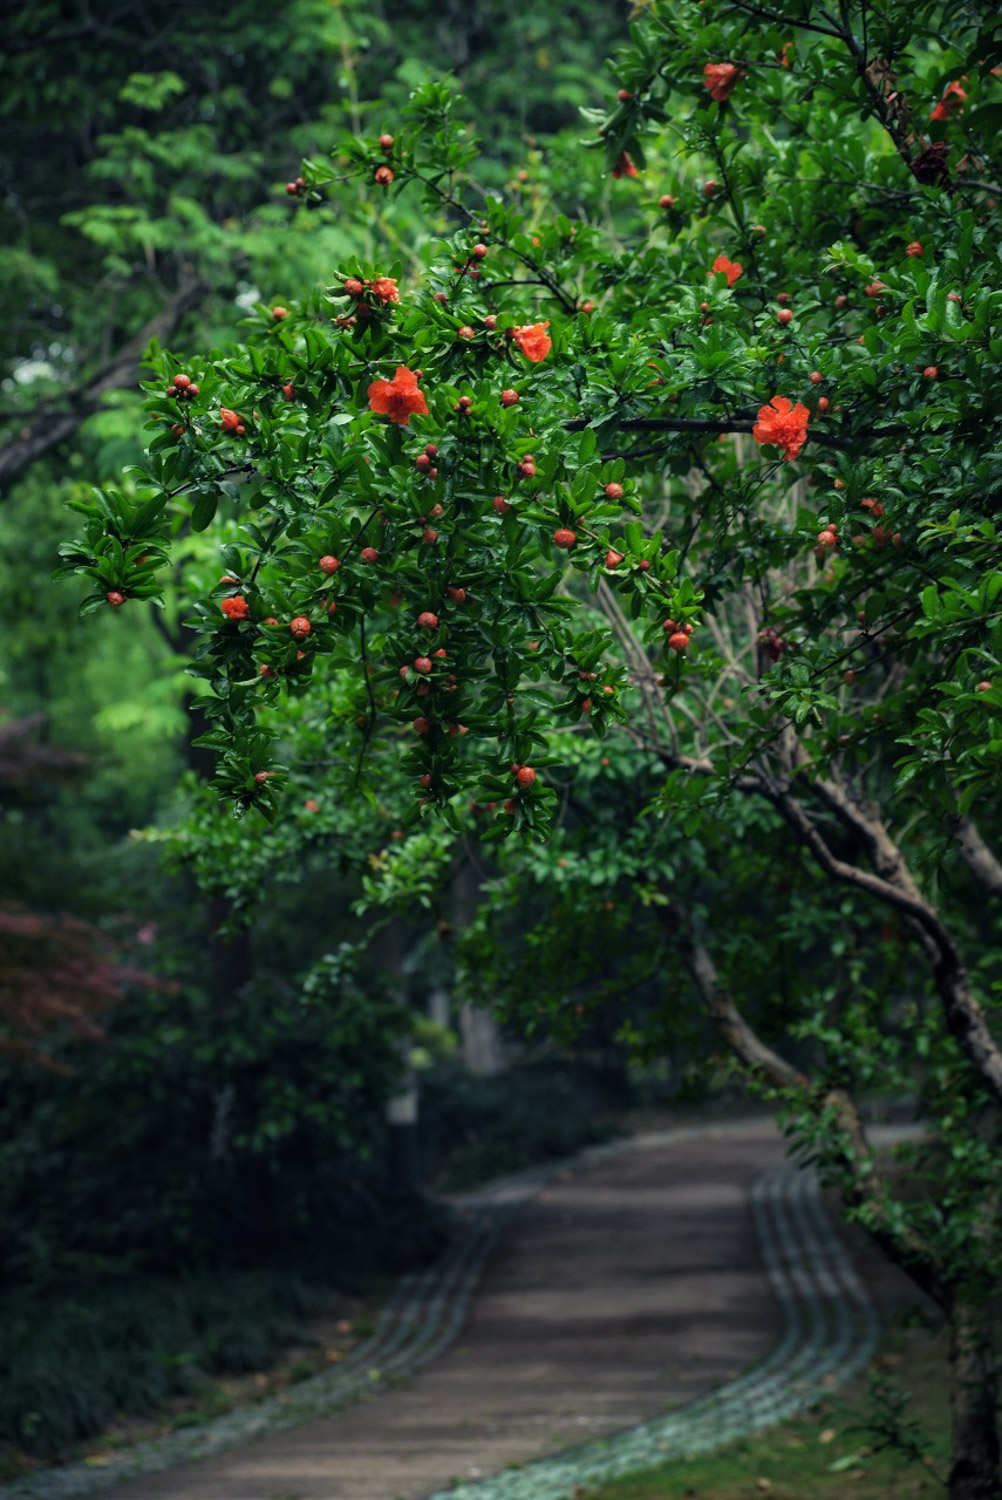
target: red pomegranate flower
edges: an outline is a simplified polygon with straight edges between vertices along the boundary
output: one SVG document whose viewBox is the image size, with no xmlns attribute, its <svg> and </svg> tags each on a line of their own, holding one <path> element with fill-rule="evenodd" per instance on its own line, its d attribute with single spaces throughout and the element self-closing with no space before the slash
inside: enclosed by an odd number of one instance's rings
<svg viewBox="0 0 1002 1500">
<path fill-rule="evenodd" d="M 546 331 L 550 325 L 548 321 L 512 328 L 512 336 L 524 355 L 533 363 L 541 362 L 550 351 L 553 344 Z"/>
<path fill-rule="evenodd" d="M 368 282 L 369 290 L 379 299 L 385 303 L 399 303 L 399 293 L 396 281 L 392 278 L 383 276 Z"/>
<path fill-rule="evenodd" d="M 952 114 L 961 112 L 967 95 L 960 81 L 954 80 L 948 84 L 940 101 L 930 113 L 930 119 L 939 121 L 948 119 Z"/>
<path fill-rule="evenodd" d="M 369 409 L 378 414 L 385 414 L 392 420 L 402 425 L 407 425 L 412 414 L 427 414 L 429 409 L 424 395 L 418 387 L 416 374 L 405 366 L 398 366 L 392 380 L 376 380 L 368 386 Z"/>
<path fill-rule="evenodd" d="M 638 169 L 629 154 L 624 149 L 619 155 L 615 164 L 612 169 L 612 177 L 617 178 L 638 176 Z"/>
<path fill-rule="evenodd" d="M 787 397 L 775 395 L 768 404 L 759 409 L 752 436 L 760 444 L 774 444 L 782 448 L 787 461 L 796 459 L 806 439 L 809 414 L 808 408 L 799 402 L 795 406 Z"/>
<path fill-rule="evenodd" d="M 238 621 L 249 618 L 250 611 L 247 599 L 240 595 L 222 599 L 220 606 L 221 610 L 228 619 Z"/>
<path fill-rule="evenodd" d="M 721 254 L 716 257 L 708 274 L 721 273 L 726 276 L 728 288 L 732 287 L 735 282 L 744 272 L 741 263 L 731 261 L 725 256 Z"/>
<path fill-rule="evenodd" d="M 732 63 L 707 63 L 704 68 L 704 80 L 712 99 L 722 103 L 727 100 L 742 75 L 741 69 Z"/>
</svg>

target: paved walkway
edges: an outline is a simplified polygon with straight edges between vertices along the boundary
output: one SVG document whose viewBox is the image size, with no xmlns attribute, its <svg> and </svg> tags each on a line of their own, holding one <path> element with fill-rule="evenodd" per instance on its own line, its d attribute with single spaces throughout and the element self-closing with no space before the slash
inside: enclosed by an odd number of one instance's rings
<svg viewBox="0 0 1002 1500">
<path fill-rule="evenodd" d="M 104 1491 L 109 1500 L 416 1500 L 448 1490 L 451 1500 L 558 1500 L 582 1482 L 655 1461 L 670 1451 L 696 1452 L 787 1415 L 849 1376 L 872 1352 L 875 1325 L 871 1306 L 823 1214 L 812 1178 L 784 1163 L 783 1144 L 771 1123 L 759 1120 L 658 1134 L 594 1149 L 557 1173 L 524 1173 L 462 1200 L 470 1230 L 447 1263 L 404 1284 L 369 1341 L 343 1367 L 203 1429 L 142 1446 L 104 1473 L 78 1465 L 0 1489 L 0 1500 Z M 128 1466 L 158 1467 L 181 1453 L 211 1455 L 117 1484 Z M 314 1413 L 360 1392 L 379 1396 L 296 1426 Z M 422 1370 L 405 1384 L 391 1385 L 393 1375 Z"/>
</svg>

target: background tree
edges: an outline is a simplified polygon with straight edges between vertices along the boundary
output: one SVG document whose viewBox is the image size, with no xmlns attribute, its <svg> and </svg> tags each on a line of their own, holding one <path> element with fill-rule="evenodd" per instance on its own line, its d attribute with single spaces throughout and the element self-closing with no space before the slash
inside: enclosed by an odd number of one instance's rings
<svg viewBox="0 0 1002 1500">
<path fill-rule="evenodd" d="M 262 308 L 237 352 L 158 360 L 147 407 L 156 434 L 133 486 L 83 503 L 86 528 L 65 559 L 95 584 L 85 608 L 129 611 L 156 592 L 174 531 L 215 525 L 225 575 L 190 606 L 202 637 L 196 659 L 211 692 L 218 785 L 240 814 L 271 817 L 301 788 L 294 758 L 303 721 L 326 734 L 332 798 L 358 797 L 380 777 L 382 741 L 414 780 L 414 818 L 462 831 L 469 798 L 494 811 L 481 843 L 514 830 L 546 833 L 563 813 L 559 770 L 580 726 L 621 725 L 654 775 L 645 820 L 670 823 L 678 862 L 665 907 L 697 995 L 743 1062 L 782 1095 L 791 1129 L 840 1185 L 851 1211 L 947 1312 L 953 1333 L 954 1500 L 998 1493 L 994 1332 L 988 1312 L 998 1255 L 994 1176 L 1002 1066 L 992 1012 L 998 957 L 968 881 L 994 895 L 999 628 L 992 509 L 998 482 L 997 198 L 998 20 L 984 8 L 781 5 L 770 11 L 739 4 L 650 6 L 616 61 L 619 98 L 595 123 L 591 168 L 559 146 L 538 175 L 553 179 L 552 204 L 482 198 L 468 179 L 475 151 L 447 88 L 424 85 L 400 117 L 336 147 L 336 172 L 314 157 L 303 166 L 304 199 L 347 176 L 374 195 L 425 193 L 457 225 L 418 285 L 402 285 L 403 267 L 352 260 L 281 316 Z M 774 862 L 810 861 L 821 877 L 798 889 L 790 942 L 815 954 L 814 989 L 798 988 L 789 1030 L 811 1044 L 788 1058 L 743 1013 L 751 941 L 740 974 L 710 915 L 718 889 L 749 878 L 720 833 L 737 825 Z M 860 1124 L 857 1088 L 877 1079 L 917 1084 L 936 1138 L 926 1196 L 907 1204 L 884 1176 Z M 841 969 L 847 933 L 824 934 L 835 889 L 854 943 L 873 942 L 875 909 L 899 927 L 924 964 L 905 998 L 877 958 Z M 431 886 L 425 832 L 384 862 L 387 890 Z M 722 871 L 704 862 L 706 847 L 723 850 Z"/>
<path fill-rule="evenodd" d="M 192 863 L 164 871 L 165 834 L 200 800 L 191 773 L 205 774 L 212 755 L 193 744 L 207 725 L 187 663 L 186 594 L 212 587 L 221 572 L 214 535 L 187 531 L 163 580 L 164 613 L 133 612 L 125 635 L 112 611 L 79 630 L 70 593 L 42 607 L 67 504 L 89 494 L 84 478 L 115 486 L 143 454 L 138 364 L 151 333 L 192 346 L 239 341 L 242 322 L 325 276 L 334 261 L 390 240 L 415 272 L 448 214 L 355 187 L 350 214 L 304 211 L 285 183 L 379 97 L 390 117 L 432 68 L 455 67 L 480 102 L 497 186 L 535 156 L 523 133 L 573 122 L 577 105 L 593 103 L 602 41 L 625 28 L 605 7 L 540 7 L 531 15 L 483 5 L 430 27 L 424 6 L 297 5 L 279 17 L 252 3 L 200 15 L 122 3 L 98 17 L 84 6 L 27 3 L 9 24 L 2 70 L 0 334 L 0 620 L 3 624 L 0 877 L 4 1057 L 0 1058 L 0 1164 L 3 1366 L 20 1372 L 0 1390 L 0 1473 L 25 1451 L 55 1455 L 106 1424 L 122 1404 L 153 1406 L 201 1367 L 261 1368 L 319 1297 L 360 1284 L 361 1269 L 425 1257 L 439 1242 L 439 1216 L 388 1179 L 383 1111 L 412 1059 L 433 1074 L 429 1137 L 483 1130 L 456 1064 L 434 1062 L 450 1039 L 419 1012 L 448 947 L 420 914 L 400 927 L 409 972 L 393 974 L 375 952 L 358 953 L 367 924 L 350 913 L 360 875 L 399 843 L 396 794 L 346 807 L 334 826 L 323 731 L 315 722 L 284 858 L 231 828 L 211 834 L 229 877 L 193 883 L 210 852 L 187 840 Z M 565 1150 L 600 1128 L 569 1069 L 561 1129 Z M 518 1160 L 495 1156 L 497 1171 L 555 1147 L 529 1107 Z M 237 931 L 233 908 L 254 908 L 254 882 L 275 898 Z M 125 962 L 173 989 L 123 983 Z M 505 74 L 512 56 L 520 59 L 518 91 Z M 20 768 L 32 723 L 30 781 Z M 101 1027 L 100 1047 L 74 1031 Z M 155 1345 L 135 1331 L 159 1327 Z M 122 1137 L 121 1110 L 136 1128 Z"/>
</svg>

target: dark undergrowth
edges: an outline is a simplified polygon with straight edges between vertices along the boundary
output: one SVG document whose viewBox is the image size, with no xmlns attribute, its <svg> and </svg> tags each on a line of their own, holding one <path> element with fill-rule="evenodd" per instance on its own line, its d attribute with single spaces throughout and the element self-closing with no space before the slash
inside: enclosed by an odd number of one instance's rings
<svg viewBox="0 0 1002 1500">
<path fill-rule="evenodd" d="M 53 1460 L 67 1453 L 75 1444 L 104 1430 L 120 1413 L 151 1414 L 171 1397 L 196 1394 L 211 1376 L 249 1372 L 267 1367 L 288 1345 L 303 1341 L 307 1322 L 330 1306 L 336 1296 L 332 1290 L 284 1270 L 209 1273 L 173 1278 L 152 1276 L 86 1284 L 43 1295 L 10 1292 L 0 1297 L 0 1447 Z"/>
<path fill-rule="evenodd" d="M 111 1257 L 71 1257 L 39 1287 L 10 1288 L 0 1295 L 0 1478 L 18 1473 L 29 1463 L 63 1460 L 125 1418 L 151 1417 L 176 1426 L 180 1404 L 184 1421 L 195 1420 L 191 1407 L 215 1416 L 221 1380 L 270 1369 L 291 1349 L 309 1347 L 311 1322 L 337 1313 L 349 1296 L 374 1295 L 406 1266 L 425 1262 L 442 1249 L 446 1232 L 445 1212 L 428 1199 L 380 1186 L 367 1205 L 346 1192 L 338 1217 L 335 1200 L 313 1203 L 312 1222 L 295 1254 L 283 1239 L 281 1259 L 263 1240 L 257 1264 L 201 1265 L 175 1275 L 163 1264 Z M 545 1062 L 520 1065 L 493 1079 L 474 1078 L 457 1067 L 438 1070 L 426 1083 L 422 1108 L 423 1161 L 436 1190 L 461 1190 L 501 1174 L 566 1155 L 617 1133 L 629 1098 L 619 1078 L 575 1063 Z M 251 1219 L 248 1205 L 239 1200 L 214 1205 L 233 1225 Z"/>
</svg>

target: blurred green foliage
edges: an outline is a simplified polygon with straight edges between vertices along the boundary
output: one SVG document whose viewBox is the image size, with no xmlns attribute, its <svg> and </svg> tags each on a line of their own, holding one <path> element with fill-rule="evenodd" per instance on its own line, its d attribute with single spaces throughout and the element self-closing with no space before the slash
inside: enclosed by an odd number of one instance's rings
<svg viewBox="0 0 1002 1500">
<path fill-rule="evenodd" d="M 162 623 L 135 611 L 123 633 L 110 618 L 78 623 L 79 588 L 49 586 L 68 503 L 81 496 L 83 479 L 113 482 L 141 455 L 142 400 L 129 362 L 93 411 L 79 397 L 185 284 L 199 283 L 191 309 L 162 332 L 178 348 L 233 343 L 254 306 L 290 299 L 349 255 L 371 256 L 388 243 L 416 269 L 427 237 L 445 225 L 409 198 L 374 203 L 357 191 L 351 215 L 297 214 L 283 188 L 303 156 L 325 151 L 338 130 L 378 116 L 389 129 L 413 86 L 452 71 L 476 102 L 481 135 L 491 141 L 490 180 L 499 185 L 539 155 L 531 136 L 576 123 L 578 106 L 597 102 L 599 63 L 625 25 L 625 12 L 595 2 L 516 8 L 496 0 L 471 5 L 310 0 L 183 10 L 163 0 L 125 0 L 109 12 L 71 0 L 28 0 L 6 19 L 0 77 L 0 459 L 28 434 L 39 445 L 0 503 L 0 720 L 46 713 L 34 739 L 85 758 L 73 771 L 0 769 L 0 901 L 88 918 L 176 989 L 131 993 L 103 1022 L 108 1037 L 98 1046 L 54 1032 L 46 1047 L 61 1072 L 0 1061 L 0 1262 L 7 1285 L 0 1324 L 0 1445 L 52 1456 L 103 1426 L 121 1408 L 144 1410 L 185 1385 L 188 1370 L 255 1368 L 275 1354 L 291 1325 L 315 1307 L 317 1282 L 351 1284 L 374 1265 L 388 1271 L 427 1256 L 440 1241 L 440 1218 L 387 1178 L 383 1113 L 409 1043 L 409 1020 L 370 959 L 353 967 L 348 948 L 365 930 L 352 911 L 359 865 L 384 857 L 392 827 L 387 806 L 341 807 L 325 789 L 322 742 L 315 742 L 316 771 L 288 840 L 289 860 L 237 848 L 228 829 L 216 831 L 235 859 L 209 900 L 183 871 L 165 869 L 158 831 L 200 800 L 186 771 L 205 766 L 191 744 L 201 725 L 173 581 Z M 212 936 L 234 910 L 251 907 L 272 880 L 275 898 L 246 939 Z M 192 536 L 179 556 L 176 579 L 219 571 L 215 541 Z M 460 1082 L 463 1105 L 441 1106 L 450 1132 L 475 1103 Z M 411 925 L 404 947 L 422 937 L 423 920 Z"/>
<path fill-rule="evenodd" d="M 571 1051 L 545 1054 L 514 1065 L 492 1077 L 476 1077 L 458 1063 L 441 1063 L 424 1078 L 422 1093 L 422 1142 L 425 1167 L 441 1190 L 462 1191 L 490 1179 L 575 1153 L 619 1133 L 622 1114 L 635 1095 L 625 1070 L 625 1053 L 582 1048 L 576 1057 Z"/>
</svg>

